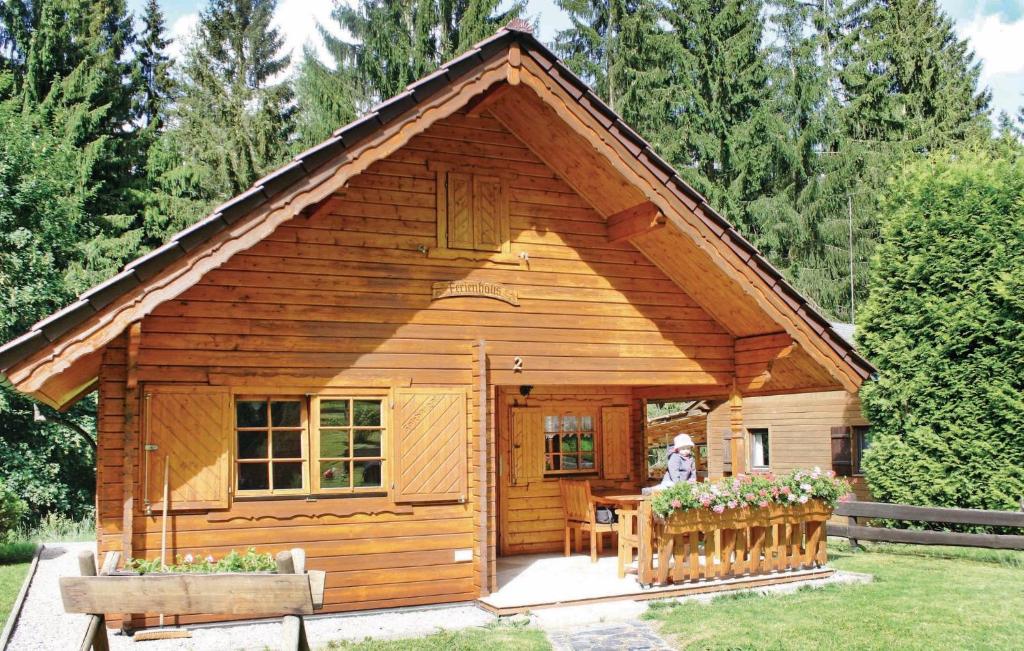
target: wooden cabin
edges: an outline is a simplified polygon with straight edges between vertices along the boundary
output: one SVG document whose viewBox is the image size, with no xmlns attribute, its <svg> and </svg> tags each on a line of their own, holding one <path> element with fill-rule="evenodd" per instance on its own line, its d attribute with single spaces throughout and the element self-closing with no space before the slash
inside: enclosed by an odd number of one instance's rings
<svg viewBox="0 0 1024 651">
<path fill-rule="evenodd" d="M 733 473 L 745 469 L 747 408 L 763 396 L 827 392 L 852 396 L 874 370 L 784 278 L 522 24 L 516 21 L 276 171 L 0 350 L 2 377 L 18 390 L 61 410 L 92 390 L 99 393 L 97 488 L 99 549 L 142 559 L 159 556 L 165 469 L 169 469 L 169 553 L 220 554 L 253 546 L 264 552 L 303 546 L 311 568 L 327 570 L 325 612 L 469 601 L 499 589 L 497 563 L 504 557 L 560 550 L 563 523 L 557 480 L 566 476 L 588 478 L 598 487 L 635 487 L 645 481 L 641 407 L 647 398 L 668 396 L 720 401 L 709 441 L 711 474 L 723 471 L 714 450 L 730 449 Z"/>
</svg>

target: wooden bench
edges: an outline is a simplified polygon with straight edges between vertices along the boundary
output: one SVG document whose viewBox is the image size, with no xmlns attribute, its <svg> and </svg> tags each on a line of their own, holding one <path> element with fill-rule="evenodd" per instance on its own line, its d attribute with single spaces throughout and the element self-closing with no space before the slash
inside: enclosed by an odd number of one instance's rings
<svg viewBox="0 0 1024 651">
<path fill-rule="evenodd" d="M 115 575 L 106 573 L 116 567 L 116 558 L 108 557 L 104 564 L 104 573 L 97 576 L 94 553 L 86 550 L 79 555 L 80 576 L 60 578 L 61 593 L 65 612 L 90 614 L 89 626 L 80 646 L 81 651 L 109 649 L 104 613 L 164 613 L 178 615 L 201 614 L 255 617 L 283 616 L 283 649 L 309 651 L 303 617 L 322 607 L 325 577 L 324 571 L 304 571 L 304 552 L 297 550 L 279 552 L 276 558 L 278 573 L 160 574 L 134 575 Z"/>
</svg>

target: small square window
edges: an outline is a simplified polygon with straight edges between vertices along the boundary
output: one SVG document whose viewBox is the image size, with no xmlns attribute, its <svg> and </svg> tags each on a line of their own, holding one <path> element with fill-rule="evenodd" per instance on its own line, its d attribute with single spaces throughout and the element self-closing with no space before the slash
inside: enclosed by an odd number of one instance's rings
<svg viewBox="0 0 1024 651">
<path fill-rule="evenodd" d="M 767 428 L 748 429 L 751 443 L 751 467 L 754 469 L 768 469 L 770 466 L 770 454 L 769 431 Z"/>
</svg>

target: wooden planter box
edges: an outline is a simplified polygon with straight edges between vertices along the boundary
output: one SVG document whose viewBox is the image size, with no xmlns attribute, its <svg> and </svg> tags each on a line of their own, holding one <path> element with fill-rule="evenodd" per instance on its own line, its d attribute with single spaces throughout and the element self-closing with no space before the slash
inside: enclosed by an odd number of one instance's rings
<svg viewBox="0 0 1024 651">
<path fill-rule="evenodd" d="M 650 536 L 643 536 L 639 557 L 638 579 L 643 585 L 675 583 L 756 575 L 820 567 L 827 562 L 825 525 L 833 510 L 819 500 L 811 500 L 805 504 L 727 510 L 720 515 L 704 508 L 678 511 L 663 519 L 651 513 L 649 501 L 642 507 L 648 514 L 641 514 L 650 525 Z"/>
</svg>

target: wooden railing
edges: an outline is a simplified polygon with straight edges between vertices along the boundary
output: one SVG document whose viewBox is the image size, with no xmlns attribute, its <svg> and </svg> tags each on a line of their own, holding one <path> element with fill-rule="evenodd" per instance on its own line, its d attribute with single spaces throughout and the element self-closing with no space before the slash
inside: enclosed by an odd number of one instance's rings
<svg viewBox="0 0 1024 651">
<path fill-rule="evenodd" d="M 1024 550 L 1024 535 L 1012 535 L 899 529 L 880 526 L 867 526 L 859 524 L 857 518 L 949 524 L 961 524 L 983 526 L 1024 528 L 1024 512 L 980 510 L 915 506 L 874 502 L 849 501 L 840 503 L 835 510 L 836 515 L 848 517 L 848 525 L 828 524 L 828 535 L 847 538 L 856 546 L 857 540 L 914 544 L 979 547 L 983 548 Z"/>
<path fill-rule="evenodd" d="M 646 500 L 640 506 L 640 523 L 647 531 L 641 532 L 638 559 L 638 580 L 643 585 L 676 583 L 759 575 L 820 567 L 827 562 L 825 524 L 832 511 L 821 502 L 814 500 L 806 504 L 789 507 L 775 506 L 763 509 L 735 509 L 719 514 L 703 509 L 680 511 L 663 520 L 652 514 L 650 501 Z"/>
</svg>

